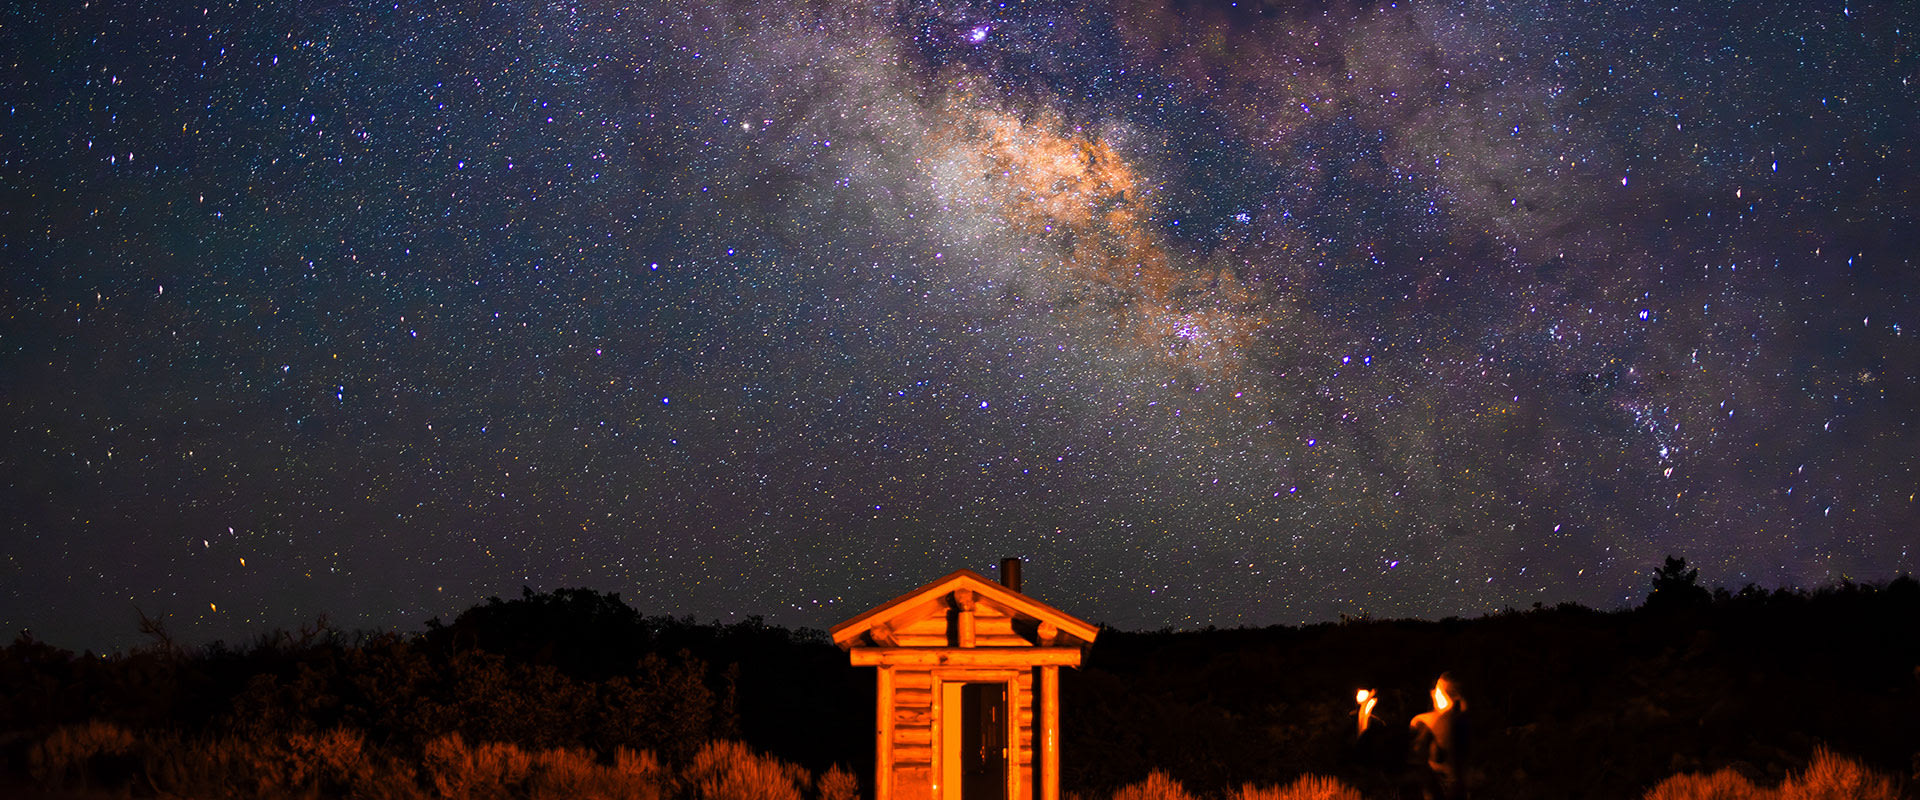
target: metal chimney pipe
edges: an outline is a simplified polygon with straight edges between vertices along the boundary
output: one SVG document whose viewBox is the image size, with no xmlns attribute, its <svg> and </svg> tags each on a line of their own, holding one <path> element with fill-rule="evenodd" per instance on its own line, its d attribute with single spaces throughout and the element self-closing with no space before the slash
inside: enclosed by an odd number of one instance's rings
<svg viewBox="0 0 1920 800">
<path fill-rule="evenodd" d="M 1021 572 L 1022 560 L 1016 557 L 1010 557 L 1001 559 L 1000 566 L 1000 581 L 1003 586 L 1017 593 L 1021 591 Z"/>
</svg>

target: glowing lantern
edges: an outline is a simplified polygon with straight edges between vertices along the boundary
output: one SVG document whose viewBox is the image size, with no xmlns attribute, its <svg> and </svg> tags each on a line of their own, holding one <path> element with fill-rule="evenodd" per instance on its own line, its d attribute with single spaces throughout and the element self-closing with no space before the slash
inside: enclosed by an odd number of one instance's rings
<svg viewBox="0 0 1920 800">
<path fill-rule="evenodd" d="M 1371 713 L 1378 701 L 1377 695 L 1371 689 L 1359 689 L 1356 694 L 1356 701 L 1359 707 L 1358 712 L 1358 735 L 1364 736 L 1371 718 Z"/>
</svg>

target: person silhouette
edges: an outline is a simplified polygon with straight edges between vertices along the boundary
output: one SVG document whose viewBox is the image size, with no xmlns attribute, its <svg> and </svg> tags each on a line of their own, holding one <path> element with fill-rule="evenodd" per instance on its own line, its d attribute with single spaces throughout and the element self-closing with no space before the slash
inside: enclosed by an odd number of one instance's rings
<svg viewBox="0 0 1920 800">
<path fill-rule="evenodd" d="M 1380 692 L 1370 689 L 1361 689 L 1356 692 L 1355 726 L 1351 746 L 1348 750 L 1349 760 L 1356 772 L 1371 776 L 1397 775 L 1404 771 L 1405 754 L 1408 743 L 1404 734 L 1387 723 L 1386 710 L 1379 707 L 1383 698 Z"/>
<path fill-rule="evenodd" d="M 1465 800 L 1466 794 L 1464 762 L 1466 733 L 1465 703 L 1449 673 L 1442 673 L 1432 691 L 1434 710 L 1415 716 L 1410 723 L 1413 739 L 1411 759 L 1425 767 L 1420 769 L 1422 793 L 1427 800 Z"/>
<path fill-rule="evenodd" d="M 1356 692 L 1357 714 L 1357 723 L 1356 739 L 1361 739 L 1365 737 L 1371 723 L 1375 718 L 1372 712 L 1379 700 L 1378 695 L 1370 689 L 1361 689 Z"/>
</svg>

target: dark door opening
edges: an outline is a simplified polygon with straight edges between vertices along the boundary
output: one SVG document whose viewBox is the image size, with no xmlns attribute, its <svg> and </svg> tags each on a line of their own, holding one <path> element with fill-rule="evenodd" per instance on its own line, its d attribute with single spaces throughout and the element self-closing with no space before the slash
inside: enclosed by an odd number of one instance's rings
<svg viewBox="0 0 1920 800">
<path fill-rule="evenodd" d="M 961 686 L 960 746 L 961 800 L 1006 800 L 1008 750 L 1006 696 L 1005 685 L 1000 683 L 968 683 Z"/>
</svg>

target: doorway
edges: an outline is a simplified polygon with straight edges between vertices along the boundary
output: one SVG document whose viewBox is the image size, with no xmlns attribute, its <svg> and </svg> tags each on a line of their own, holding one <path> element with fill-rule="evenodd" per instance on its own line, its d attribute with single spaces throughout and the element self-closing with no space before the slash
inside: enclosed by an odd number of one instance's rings
<svg viewBox="0 0 1920 800">
<path fill-rule="evenodd" d="M 941 722 L 944 800 L 1005 800 L 1008 781 L 1008 717 L 1006 684 L 1001 682 L 966 683 L 948 682 L 942 684 L 945 719 Z"/>
</svg>

